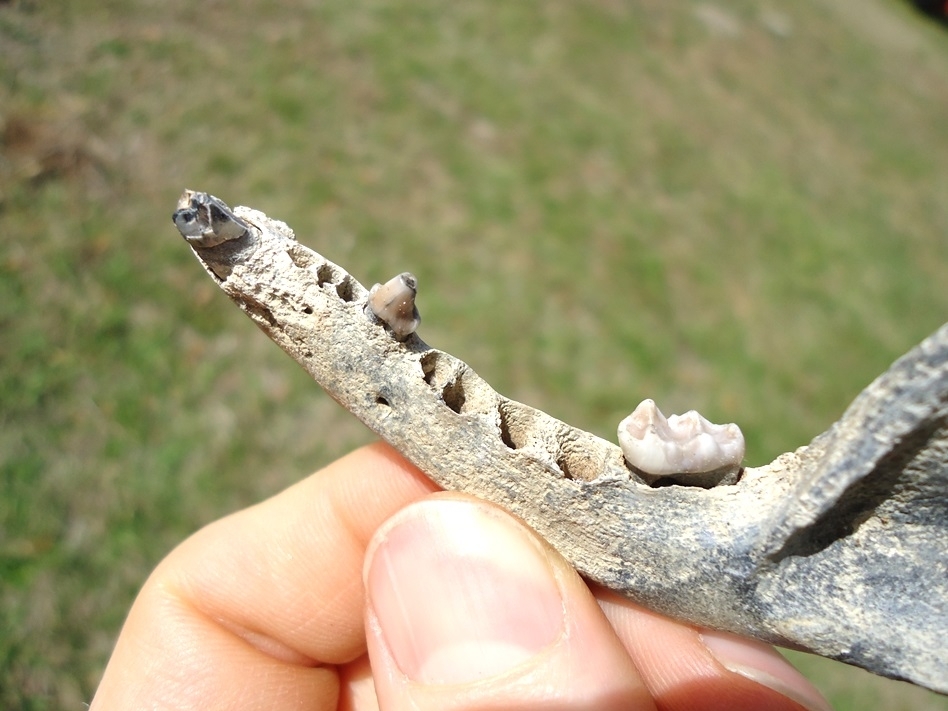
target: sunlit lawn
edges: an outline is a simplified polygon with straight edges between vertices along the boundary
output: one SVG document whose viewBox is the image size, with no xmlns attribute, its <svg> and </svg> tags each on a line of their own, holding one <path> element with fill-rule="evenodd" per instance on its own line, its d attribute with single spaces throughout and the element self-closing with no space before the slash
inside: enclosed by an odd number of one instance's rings
<svg viewBox="0 0 948 711">
<path fill-rule="evenodd" d="M 897 0 L 703 3 L 625 2 L 291 2 L 163 3 L 81 1 L 72 3 L 0 2 L 0 620 L 0 708 L 75 708 L 90 698 L 128 606 L 149 570 L 176 543 L 206 522 L 273 493 L 371 437 L 218 293 L 174 232 L 169 215 L 183 187 L 205 190 L 287 221 L 302 240 L 371 285 L 407 268 L 420 277 L 424 340 L 466 360 L 500 392 L 611 439 L 618 420 L 646 396 L 671 413 L 696 408 L 715 421 L 738 421 L 749 439 L 749 463 L 762 464 L 824 430 L 875 375 L 948 318 L 948 33 Z M 829 662 L 793 657 L 841 709 L 948 709 L 946 699 Z"/>
</svg>

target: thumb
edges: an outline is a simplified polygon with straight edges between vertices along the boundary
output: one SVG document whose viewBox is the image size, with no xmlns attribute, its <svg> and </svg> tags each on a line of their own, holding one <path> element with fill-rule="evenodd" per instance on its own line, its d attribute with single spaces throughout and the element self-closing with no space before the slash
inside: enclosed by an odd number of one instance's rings
<svg viewBox="0 0 948 711">
<path fill-rule="evenodd" d="M 364 573 L 367 592 L 366 624 L 369 653 L 381 708 L 385 709 L 566 709 L 577 708 L 654 709 L 650 697 L 632 662 L 585 584 L 566 562 L 518 520 L 494 506 L 458 494 L 437 495 L 406 507 L 379 529 L 368 549 Z"/>
</svg>

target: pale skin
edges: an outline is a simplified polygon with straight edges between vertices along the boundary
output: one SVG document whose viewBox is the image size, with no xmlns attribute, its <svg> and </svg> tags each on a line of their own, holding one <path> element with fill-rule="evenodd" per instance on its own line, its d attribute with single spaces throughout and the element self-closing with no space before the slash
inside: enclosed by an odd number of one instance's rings
<svg viewBox="0 0 948 711">
<path fill-rule="evenodd" d="M 463 495 L 442 492 L 386 444 L 364 447 L 266 501 L 207 526 L 176 548 L 149 577 L 131 610 L 90 710 L 95 711 L 139 709 L 264 710 L 340 709 L 353 710 L 609 709 L 680 711 L 793 711 L 830 708 L 816 690 L 770 647 L 719 633 L 706 633 L 644 610 L 608 592 L 591 586 L 523 523 L 496 507 Z"/>
</svg>

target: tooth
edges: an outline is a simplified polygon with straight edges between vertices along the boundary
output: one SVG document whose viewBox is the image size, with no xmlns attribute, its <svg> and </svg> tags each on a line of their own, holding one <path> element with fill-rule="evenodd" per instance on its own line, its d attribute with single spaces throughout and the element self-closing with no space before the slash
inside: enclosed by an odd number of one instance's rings
<svg viewBox="0 0 948 711">
<path fill-rule="evenodd" d="M 739 467 L 744 457 L 745 445 L 743 436 L 737 424 L 716 425 L 710 422 L 694 410 L 665 418 L 652 399 L 646 399 L 627 417 L 619 424 L 618 435 L 620 446 L 627 461 L 638 470 L 651 475 L 660 476 L 675 474 L 697 474 Z"/>
<path fill-rule="evenodd" d="M 387 325 L 398 340 L 403 340 L 415 332 L 420 322 L 420 316 L 415 304 L 415 299 L 417 292 L 417 280 L 412 274 L 405 272 L 394 277 L 384 284 L 375 284 L 369 292 L 368 305 L 373 314 Z"/>
</svg>

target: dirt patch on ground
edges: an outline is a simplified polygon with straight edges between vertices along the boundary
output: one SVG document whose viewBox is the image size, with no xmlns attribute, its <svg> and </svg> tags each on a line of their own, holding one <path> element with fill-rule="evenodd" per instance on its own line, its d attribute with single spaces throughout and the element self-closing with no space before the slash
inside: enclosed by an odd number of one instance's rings
<svg viewBox="0 0 948 711">
<path fill-rule="evenodd" d="M 0 116 L 0 201 L 16 185 L 34 188 L 50 181 L 59 180 L 72 182 L 80 186 L 86 194 L 105 194 L 116 182 L 117 159 L 104 142 L 87 130 L 80 121 L 50 117 L 39 111 L 19 110 Z"/>
</svg>

